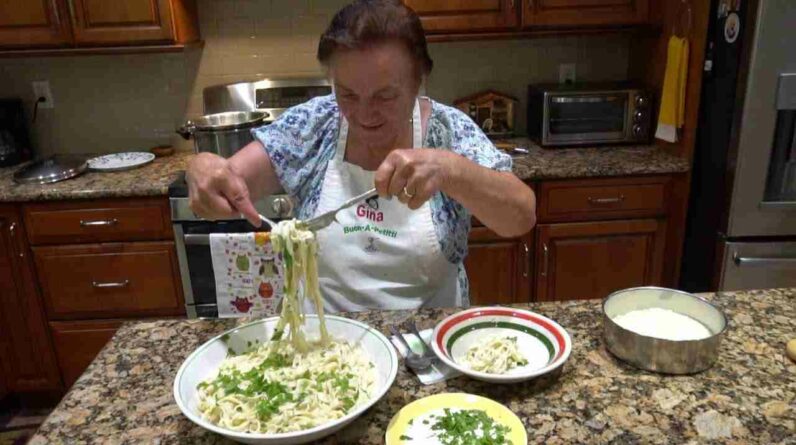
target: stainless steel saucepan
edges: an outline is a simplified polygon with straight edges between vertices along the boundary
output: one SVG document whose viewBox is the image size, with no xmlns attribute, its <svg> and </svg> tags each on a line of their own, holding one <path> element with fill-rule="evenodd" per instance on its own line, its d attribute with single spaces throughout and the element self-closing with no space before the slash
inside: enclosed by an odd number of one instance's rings
<svg viewBox="0 0 796 445">
<path fill-rule="evenodd" d="M 261 125 L 269 116 L 267 112 L 255 111 L 234 111 L 206 115 L 188 122 L 176 131 L 187 140 L 193 137 L 196 153 L 205 152 L 214 153 L 226 158 L 230 157 L 254 139 L 251 133 L 252 129 Z"/>
</svg>

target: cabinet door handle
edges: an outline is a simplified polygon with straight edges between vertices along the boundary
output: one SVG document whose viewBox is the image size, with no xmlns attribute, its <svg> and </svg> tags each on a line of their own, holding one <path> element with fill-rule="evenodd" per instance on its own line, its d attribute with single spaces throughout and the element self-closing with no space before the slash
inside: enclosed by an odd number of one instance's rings
<svg viewBox="0 0 796 445">
<path fill-rule="evenodd" d="M 12 222 L 9 226 L 9 234 L 12 241 L 13 242 L 18 244 L 19 246 L 19 242 L 16 235 L 16 229 L 17 225 L 16 222 Z M 24 252 L 21 248 L 18 254 L 19 258 L 24 258 Z"/>
<path fill-rule="evenodd" d="M 114 218 L 110 220 L 100 220 L 90 221 L 80 220 L 80 225 L 83 227 L 109 226 L 118 224 L 118 220 Z"/>
<path fill-rule="evenodd" d="M 78 22 L 75 12 L 73 2 L 72 0 L 67 0 L 69 11 L 70 15 L 75 22 Z"/>
<path fill-rule="evenodd" d="M 588 197 L 587 199 L 590 204 L 595 205 L 607 205 L 620 203 L 624 201 L 625 197 L 621 194 L 619 197 L 607 198 L 596 198 Z"/>
<path fill-rule="evenodd" d="M 527 243 L 523 243 L 524 252 L 525 258 L 523 272 L 523 278 L 528 278 L 529 276 L 530 262 L 530 251 L 529 247 Z"/>
<path fill-rule="evenodd" d="M 92 281 L 92 287 L 101 289 L 104 288 L 121 288 L 129 286 L 129 281 L 127 279 L 121 282 L 102 282 Z"/>
<path fill-rule="evenodd" d="M 546 277 L 548 273 L 549 254 L 549 250 L 547 244 L 543 242 L 543 268 L 541 274 L 541 276 Z"/>
</svg>

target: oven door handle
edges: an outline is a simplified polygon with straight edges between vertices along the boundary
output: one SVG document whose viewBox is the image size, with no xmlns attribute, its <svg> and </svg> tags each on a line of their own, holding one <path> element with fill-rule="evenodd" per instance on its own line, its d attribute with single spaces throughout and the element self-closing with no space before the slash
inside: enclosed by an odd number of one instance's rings
<svg viewBox="0 0 796 445">
<path fill-rule="evenodd" d="M 185 245 L 191 245 L 195 246 L 199 245 L 200 246 L 209 245 L 210 241 L 210 237 L 209 234 L 184 234 L 183 237 Z"/>
<path fill-rule="evenodd" d="M 736 266 L 770 266 L 775 265 L 792 266 L 796 267 L 796 257 L 748 257 L 740 256 L 738 252 L 733 252 L 733 260 Z"/>
</svg>

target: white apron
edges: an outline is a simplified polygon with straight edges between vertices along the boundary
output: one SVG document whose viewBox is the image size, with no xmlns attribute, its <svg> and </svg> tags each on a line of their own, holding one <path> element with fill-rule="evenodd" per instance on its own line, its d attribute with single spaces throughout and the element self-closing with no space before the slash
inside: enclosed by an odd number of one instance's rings
<svg viewBox="0 0 796 445">
<path fill-rule="evenodd" d="M 430 202 L 413 211 L 397 199 L 388 200 L 375 198 L 337 213 L 337 222 L 317 233 L 319 248 L 319 282 L 325 310 L 330 312 L 359 311 L 370 309 L 410 309 L 435 306 L 442 307 L 461 306 L 462 300 L 458 284 L 458 269 L 442 253 L 433 222 Z M 316 215 L 338 207 L 342 202 L 373 188 L 375 173 L 344 161 L 349 125 L 342 115 L 335 157 L 329 162 L 323 183 Z M 423 141 L 420 108 L 416 100 L 413 115 L 413 148 L 421 147 Z M 311 302 L 305 301 L 306 312 L 314 312 Z"/>
</svg>

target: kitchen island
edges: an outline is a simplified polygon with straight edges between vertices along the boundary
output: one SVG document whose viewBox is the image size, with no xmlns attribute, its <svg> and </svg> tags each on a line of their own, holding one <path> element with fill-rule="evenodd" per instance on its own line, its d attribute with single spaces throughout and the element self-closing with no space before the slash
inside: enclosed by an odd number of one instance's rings
<svg viewBox="0 0 796 445">
<path fill-rule="evenodd" d="M 509 385 L 486 384 L 462 377 L 423 387 L 409 371 L 402 367 L 392 388 L 369 412 L 325 443 L 382 443 L 389 419 L 404 405 L 416 399 L 441 392 L 466 392 L 490 397 L 510 407 L 525 423 L 530 443 L 762 443 L 795 443 L 796 431 L 796 365 L 785 356 L 785 343 L 796 334 L 796 288 L 705 295 L 726 312 L 730 324 L 722 343 L 718 362 L 710 370 L 691 376 L 666 376 L 638 370 L 615 359 L 603 348 L 600 300 L 519 305 L 557 320 L 573 337 L 573 353 L 559 374 L 528 383 Z M 124 324 L 41 427 L 29 444 L 64 443 L 179 443 L 204 444 L 229 443 L 224 439 L 195 425 L 182 415 L 172 397 L 173 379 L 183 360 L 199 345 L 244 320 L 165 320 Z M 369 312 L 347 315 L 365 322 L 386 333 L 389 326 L 413 318 L 421 328 L 430 327 L 454 310 L 426 309 L 415 311 Z"/>
</svg>

